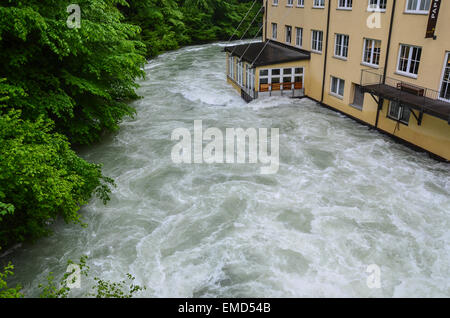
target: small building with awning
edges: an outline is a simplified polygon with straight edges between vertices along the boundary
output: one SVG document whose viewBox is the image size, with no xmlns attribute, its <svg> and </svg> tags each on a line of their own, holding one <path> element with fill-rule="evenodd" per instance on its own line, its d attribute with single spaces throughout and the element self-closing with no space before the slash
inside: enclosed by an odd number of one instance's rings
<svg viewBox="0 0 450 318">
<path fill-rule="evenodd" d="M 305 75 L 308 70 L 308 62 L 310 59 L 310 52 L 294 47 L 271 41 L 257 42 L 225 47 L 224 51 L 227 53 L 227 79 L 239 92 L 244 100 L 249 101 L 266 96 L 278 96 L 301 97 L 305 95 L 304 84 Z"/>
</svg>

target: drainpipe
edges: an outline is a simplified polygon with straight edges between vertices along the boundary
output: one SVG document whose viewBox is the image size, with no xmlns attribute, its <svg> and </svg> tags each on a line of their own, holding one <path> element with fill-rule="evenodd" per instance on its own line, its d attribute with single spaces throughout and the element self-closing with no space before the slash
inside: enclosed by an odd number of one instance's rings
<svg viewBox="0 0 450 318">
<path fill-rule="evenodd" d="M 267 28 L 268 12 L 268 0 L 266 0 L 265 5 L 265 13 L 264 11 L 265 19 L 265 26 L 264 37 L 263 41 L 264 43 L 267 39 Z"/>
<path fill-rule="evenodd" d="M 388 65 L 390 50 L 392 34 L 394 22 L 396 5 L 397 0 L 393 0 L 393 6 L 391 16 L 389 32 L 388 39 L 387 47 L 386 56 L 383 74 L 382 84 L 385 84 L 386 82 L 387 69 Z M 379 119 L 380 113 L 382 109 L 384 101 L 382 98 L 380 98 L 378 106 L 376 120 L 375 124 L 375 128 L 379 127 L 378 126 Z"/>
<path fill-rule="evenodd" d="M 324 65 L 323 75 L 322 88 L 321 99 L 320 103 L 323 103 L 324 97 L 325 84 L 326 76 L 327 62 L 328 50 L 329 32 L 330 22 L 331 4 L 331 0 L 329 0 L 328 3 L 327 23 L 326 38 L 326 43 L 325 41 L 326 47 L 325 46 Z"/>
</svg>

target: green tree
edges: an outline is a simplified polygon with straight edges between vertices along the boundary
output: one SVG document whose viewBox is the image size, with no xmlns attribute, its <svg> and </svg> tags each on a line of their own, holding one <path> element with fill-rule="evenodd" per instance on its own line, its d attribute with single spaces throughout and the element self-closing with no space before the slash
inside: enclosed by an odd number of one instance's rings
<svg viewBox="0 0 450 318">
<path fill-rule="evenodd" d="M 138 25 L 142 28 L 141 38 L 147 47 L 146 56 L 151 57 L 168 50 L 176 49 L 183 45 L 203 43 L 220 40 L 228 40 L 253 4 L 253 0 L 230 0 L 226 1 L 220 0 L 129 0 L 129 6 L 121 7 L 122 11 L 130 23 Z M 233 39 L 240 38 L 249 25 L 250 27 L 246 37 L 252 37 L 257 33 L 262 16 L 256 17 L 254 25 L 250 26 L 251 21 L 257 14 L 261 5 L 256 3 Z"/>
<path fill-rule="evenodd" d="M 214 0 L 182 0 L 182 6 L 185 17 L 185 21 L 189 31 L 188 36 L 195 42 L 206 42 L 220 40 L 227 40 L 233 35 L 236 28 L 245 16 L 247 12 L 253 5 L 253 0 L 242 1 L 232 0 L 228 1 Z M 236 33 L 234 39 L 241 38 L 248 27 L 248 33 L 243 36 L 247 38 L 257 35 L 262 17 L 260 14 L 256 19 L 253 25 L 250 24 L 262 5 L 258 3 L 253 6 L 252 10 Z"/>
<path fill-rule="evenodd" d="M 164 51 L 176 49 L 183 45 L 191 43 L 191 39 L 187 35 L 188 31 L 184 22 L 184 15 L 176 0 L 128 0 L 129 6 L 121 8 L 130 23 L 137 25 L 142 29 L 141 40 L 146 44 L 146 56 L 149 57 L 155 56 Z"/>
<path fill-rule="evenodd" d="M 0 0 L 0 73 L 4 78 L 0 78 L 0 245 L 7 246 L 19 241 L 38 238 L 49 233 L 49 224 L 61 216 L 65 221 L 81 223 L 78 210 L 95 194 L 106 202 L 112 180 L 103 176 L 99 165 L 93 165 L 78 157 L 70 148 L 73 143 L 84 144 L 93 142 L 99 139 L 103 131 L 117 129 L 120 121 L 124 116 L 133 115 L 134 111 L 128 104 L 128 100 L 136 98 L 136 77 L 143 75 L 142 66 L 144 62 L 145 46 L 136 39 L 141 28 L 122 22 L 123 17 L 117 6 L 126 6 L 127 2 L 123 0 L 78 0 L 81 11 L 81 28 L 70 29 L 66 23 L 68 17 L 67 6 L 73 1 L 65 0 L 30 0 L 24 1 Z"/>
<path fill-rule="evenodd" d="M 123 17 L 117 6 L 127 6 L 126 0 L 81 0 L 77 1 L 81 9 L 81 28 L 69 29 L 66 23 L 69 14 L 65 11 L 72 0 L 32 0 L 22 1 L 0 0 L 0 70 L 0 74 L 8 79 L 8 85 L 23 94 L 11 95 L 7 103 L 8 108 L 21 109 L 23 118 L 35 120 L 41 116 L 52 119 L 55 123 L 55 129 L 68 137 L 71 143 L 86 144 L 98 140 L 104 130 L 116 130 L 121 119 L 134 113 L 127 101 L 135 98 L 136 77 L 143 75 L 142 67 L 144 62 L 145 46 L 136 39 L 141 28 L 122 22 Z"/>
<path fill-rule="evenodd" d="M 35 239 L 49 233 L 48 225 L 60 216 L 67 222 L 76 222 L 81 223 L 78 212 L 81 206 L 86 203 L 94 192 L 106 203 L 110 191 L 108 185 L 113 184 L 112 180 L 102 175 L 100 165 L 91 164 L 79 157 L 71 149 L 66 137 L 60 134 L 52 133 L 53 123 L 47 119 L 41 117 L 35 122 L 20 119 L 21 111 L 10 111 L 0 117 L 0 246 L 7 246 L 15 242 L 24 240 L 28 238 Z"/>
</svg>

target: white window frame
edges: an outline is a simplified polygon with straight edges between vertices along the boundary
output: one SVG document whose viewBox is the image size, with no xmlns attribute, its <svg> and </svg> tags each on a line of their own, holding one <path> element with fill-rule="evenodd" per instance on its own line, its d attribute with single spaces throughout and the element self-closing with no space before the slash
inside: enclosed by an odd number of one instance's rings
<svg viewBox="0 0 450 318">
<path fill-rule="evenodd" d="M 432 0 L 407 0 L 406 3 L 405 13 L 424 14 L 428 14 L 430 9 Z M 416 8 L 412 9 L 409 9 L 411 1 L 417 1 L 416 4 Z M 428 9 L 421 10 L 420 8 L 421 6 L 424 2 L 427 3 L 428 3 Z M 425 2 L 426 1 L 428 2 Z"/>
<path fill-rule="evenodd" d="M 420 59 L 418 60 L 414 60 L 416 62 L 419 64 L 417 70 L 417 74 L 412 72 L 410 72 L 413 60 L 413 55 L 414 48 L 419 49 L 420 49 L 420 58 L 422 55 L 422 48 L 417 46 L 410 45 L 404 44 L 400 44 L 398 56 L 397 66 L 396 73 L 402 75 L 410 77 L 417 78 L 418 76 L 419 69 L 420 65 Z M 407 71 L 404 71 L 400 69 L 401 62 L 402 52 L 403 47 L 408 48 L 409 48 L 409 51 L 407 59 L 407 63 L 406 68 L 407 66 Z"/>
<path fill-rule="evenodd" d="M 243 63 L 242 61 L 238 61 L 237 64 L 237 83 L 241 86 L 243 86 Z"/>
<path fill-rule="evenodd" d="M 441 79 L 439 93 L 439 99 L 450 103 L 450 96 L 449 99 L 447 99 L 441 96 L 445 96 L 445 92 L 443 92 L 444 83 L 447 83 L 446 93 L 450 91 L 450 52 L 446 52 L 445 57 Z M 446 74 L 447 69 L 448 67 L 448 78 L 446 79 L 444 78 Z"/>
<path fill-rule="evenodd" d="M 313 0 L 313 8 L 324 8 L 325 6 L 325 0 Z"/>
<path fill-rule="evenodd" d="M 372 67 L 377 68 L 379 68 L 379 66 L 381 58 L 381 41 L 379 40 L 374 39 L 364 38 L 364 43 L 362 60 L 362 64 Z M 378 60 L 378 64 L 374 63 L 376 54 L 375 51 L 375 43 L 377 43 L 378 41 L 380 49 Z M 368 43 L 371 46 L 370 50 L 370 62 L 365 61 L 366 52 Z"/>
<path fill-rule="evenodd" d="M 273 5 L 274 6 L 278 6 L 278 0 L 273 0 L 272 6 Z"/>
<path fill-rule="evenodd" d="M 285 28 L 285 42 L 289 44 L 293 43 L 292 42 L 292 26 L 286 25 Z M 288 39 L 288 34 L 289 36 L 289 42 Z"/>
<path fill-rule="evenodd" d="M 297 0 L 297 2 L 296 6 L 299 7 L 304 7 L 304 0 Z"/>
<path fill-rule="evenodd" d="M 287 5 L 285 6 L 289 7 L 293 7 L 293 1 L 295 0 L 287 0 Z"/>
<path fill-rule="evenodd" d="M 334 56 L 338 58 L 347 60 L 348 56 L 349 48 L 349 35 L 336 33 L 335 38 L 335 43 Z"/>
<path fill-rule="evenodd" d="M 398 110 L 396 115 L 392 115 L 391 112 L 393 102 L 394 103 L 398 104 L 398 102 L 390 101 L 389 104 L 388 112 L 387 113 L 387 117 L 391 119 L 402 123 L 408 126 L 411 115 L 411 111 L 406 107 L 401 105 L 398 105 Z M 408 116 L 408 120 L 404 120 L 403 117 L 404 117 L 405 109 L 410 112 L 409 113 Z"/>
<path fill-rule="evenodd" d="M 258 91 L 260 91 L 261 84 L 261 80 L 263 79 L 267 79 L 267 84 L 270 84 L 271 73 L 271 70 L 269 69 L 260 69 L 259 72 L 258 87 Z M 267 75 L 261 75 L 262 70 L 263 71 L 267 71 Z M 269 91 L 270 89 L 270 85 L 269 86 Z M 264 85 L 266 85 L 265 83 Z"/>
<path fill-rule="evenodd" d="M 272 23 L 272 39 L 275 39 L 276 41 L 277 37 L 278 30 L 277 25 L 278 27 L 277 23 Z"/>
<path fill-rule="evenodd" d="M 248 64 L 245 65 L 246 73 L 246 83 L 245 87 L 252 91 L 255 89 L 255 68 L 250 68 L 250 65 Z"/>
<path fill-rule="evenodd" d="M 387 7 L 387 0 L 369 0 L 368 7 L 368 11 L 385 12 Z"/>
<path fill-rule="evenodd" d="M 330 94 L 341 99 L 343 99 L 345 92 L 345 80 L 334 76 L 331 76 L 330 79 Z M 333 90 L 333 81 L 334 79 L 337 80 L 337 84 L 336 87 L 337 91 L 335 93 Z M 341 85 L 342 87 L 342 95 L 339 93 L 341 90 Z"/>
<path fill-rule="evenodd" d="M 286 77 L 291 76 L 291 83 L 295 83 L 295 77 L 301 77 L 302 79 L 302 89 L 304 89 L 304 84 L 305 76 L 304 71 L 305 71 L 304 67 L 289 67 L 285 68 L 280 68 L 264 69 L 260 69 L 259 72 L 258 90 L 261 84 L 261 82 L 260 84 L 261 79 L 267 79 L 269 86 L 271 91 L 272 77 L 279 79 L 279 83 L 276 84 L 281 84 L 280 88 L 283 90 L 283 78 Z M 291 69 L 291 73 L 289 74 L 284 74 L 284 69 Z M 273 71 L 274 70 L 278 70 L 280 71 L 279 75 L 272 75 Z M 267 75 L 261 75 L 261 71 L 267 71 Z M 296 69 L 300 69 L 300 72 L 296 72 Z"/>
<path fill-rule="evenodd" d="M 295 29 L 295 45 L 300 48 L 304 47 L 303 46 L 303 28 L 297 27 Z"/>
<path fill-rule="evenodd" d="M 233 79 L 234 81 L 234 65 L 235 57 L 232 55 L 230 55 L 229 58 L 229 77 Z"/>
<path fill-rule="evenodd" d="M 312 30 L 311 33 L 311 51 L 317 53 L 322 53 L 323 49 L 323 31 L 317 30 Z M 321 33 L 321 40 L 319 40 L 319 36 Z M 320 43 L 320 49 L 319 51 L 318 47 Z M 317 44 L 317 46 L 314 45 Z"/>
<path fill-rule="evenodd" d="M 338 9 L 343 10 L 352 10 L 352 8 L 353 0 L 338 0 Z"/>
</svg>

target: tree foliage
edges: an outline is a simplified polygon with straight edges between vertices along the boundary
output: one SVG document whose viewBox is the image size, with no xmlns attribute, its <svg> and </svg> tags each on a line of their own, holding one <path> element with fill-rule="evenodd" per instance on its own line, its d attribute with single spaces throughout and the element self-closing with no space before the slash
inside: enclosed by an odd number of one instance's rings
<svg viewBox="0 0 450 318">
<path fill-rule="evenodd" d="M 245 16 L 248 10 L 252 7 L 251 11 L 235 35 L 234 39 L 240 38 L 248 27 L 247 37 L 255 36 L 258 32 L 262 15 L 256 16 L 261 6 L 259 1 L 253 6 L 254 0 L 230 0 L 226 1 L 220 0 L 129 0 L 129 7 L 121 8 L 130 23 L 139 25 L 142 29 L 141 39 L 146 44 L 148 57 L 154 56 L 164 51 L 175 49 L 185 44 L 210 42 L 220 40 L 227 40 L 233 35 L 236 28 Z M 255 24 L 250 24 L 255 16 Z"/>
<path fill-rule="evenodd" d="M 8 263 L 0 272 L 0 298 L 21 298 L 24 296 L 21 292 L 21 286 L 19 285 L 15 287 L 8 287 L 8 285 L 6 281 L 8 277 L 14 275 L 13 271 L 14 267 L 11 263 Z"/>
<path fill-rule="evenodd" d="M 135 78 L 142 75 L 143 55 L 145 47 L 135 39 L 141 28 L 121 22 L 124 18 L 116 6 L 128 4 L 123 0 L 81 0 L 77 2 L 82 10 L 81 28 L 69 29 L 66 24 L 68 16 L 66 9 L 72 0 L 38 0 L 16 1 L 0 0 L 0 69 L 0 74 L 7 78 L 7 82 L 11 89 L 21 93 L 11 95 L 7 103 L 9 108 L 21 109 L 24 118 L 34 120 L 43 115 L 54 121 L 56 131 L 67 136 L 72 143 L 87 144 L 98 140 L 103 130 L 117 130 L 119 122 L 124 116 L 133 115 L 133 109 L 125 102 L 135 97 Z"/>
<path fill-rule="evenodd" d="M 55 278 L 51 272 L 47 278 L 47 284 L 40 284 L 39 287 L 41 290 L 40 298 L 68 298 L 70 294 L 71 290 L 69 283 L 75 283 L 77 279 L 82 279 L 82 277 L 88 278 L 90 269 L 87 263 L 88 256 L 81 256 L 79 264 L 76 264 L 70 260 L 66 263 L 69 265 L 75 265 L 78 267 L 80 276 L 79 278 L 73 275 L 76 271 L 75 266 L 72 271 L 64 274 L 59 283 L 55 283 Z M 127 273 L 125 279 L 119 282 L 115 282 L 101 279 L 97 277 L 94 278 L 95 283 L 90 292 L 85 295 L 85 297 L 104 298 L 131 298 L 142 291 L 147 287 L 134 284 L 135 277 L 128 273 Z"/>
<path fill-rule="evenodd" d="M 28 239 L 35 239 L 49 233 L 48 225 L 61 216 L 67 222 L 80 222 L 79 210 L 95 193 L 106 202 L 112 180 L 102 175 L 100 166 L 88 163 L 79 157 L 71 148 L 71 144 L 87 144 L 98 140 L 103 132 L 116 130 L 121 119 L 135 112 L 127 102 L 137 97 L 135 79 L 143 74 L 145 47 L 136 38 L 141 28 L 123 22 L 124 17 L 117 7 L 127 5 L 125 0 L 81 0 L 77 2 L 82 9 L 82 27 L 72 29 L 67 26 L 69 0 L 30 0 L 24 1 L 0 0 L 0 219 L 0 246 L 6 246 Z"/>
<path fill-rule="evenodd" d="M 0 117 L 0 246 L 7 246 L 18 241 L 22 241 L 26 238 L 35 239 L 48 233 L 48 224 L 58 217 L 62 217 L 67 222 L 80 222 L 78 211 L 81 205 L 85 204 L 95 191 L 105 202 L 108 198 L 109 189 L 107 185 L 113 183 L 110 179 L 102 176 L 101 169 L 99 165 L 89 163 L 77 156 L 75 152 L 71 149 L 66 137 L 57 133 L 52 133 L 54 123 L 41 117 L 34 122 L 27 120 L 20 119 L 21 111 L 10 111 Z"/>
</svg>

